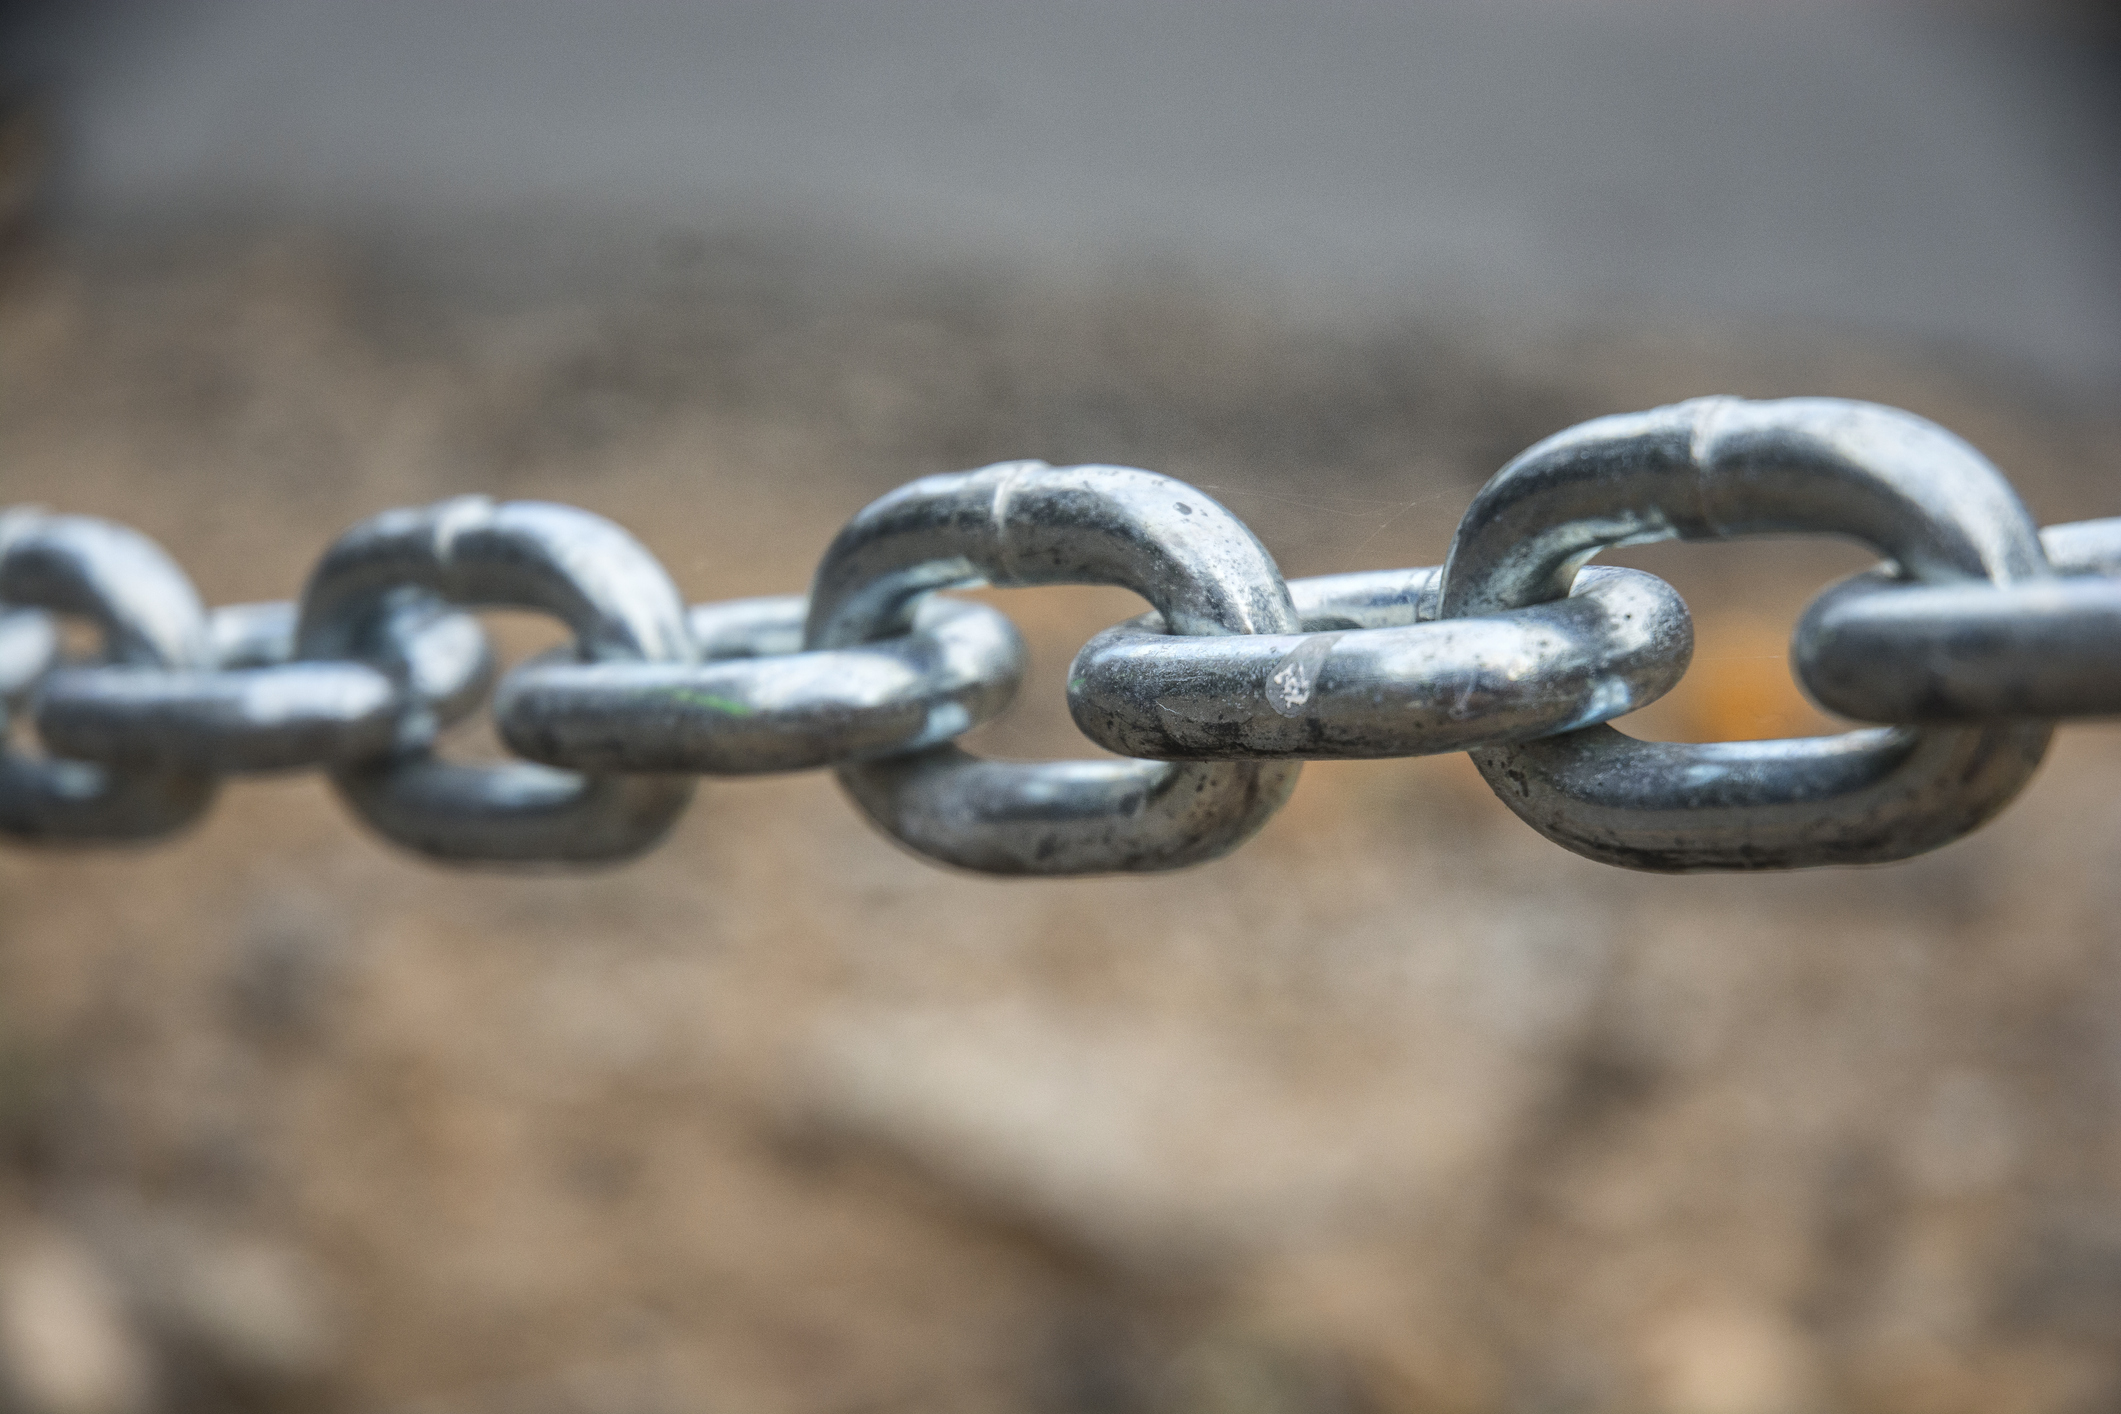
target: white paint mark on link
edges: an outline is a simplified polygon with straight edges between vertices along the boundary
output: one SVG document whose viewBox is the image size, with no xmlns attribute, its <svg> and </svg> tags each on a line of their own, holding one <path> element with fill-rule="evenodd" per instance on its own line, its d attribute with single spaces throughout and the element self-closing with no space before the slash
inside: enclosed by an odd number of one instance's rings
<svg viewBox="0 0 2121 1414">
<path fill-rule="evenodd" d="M 1264 698 L 1276 713 L 1285 717 L 1300 716 L 1312 698 L 1321 670 L 1341 634 L 1337 632 L 1308 636 L 1296 649 L 1292 650 L 1268 676 L 1264 690 Z"/>
</svg>

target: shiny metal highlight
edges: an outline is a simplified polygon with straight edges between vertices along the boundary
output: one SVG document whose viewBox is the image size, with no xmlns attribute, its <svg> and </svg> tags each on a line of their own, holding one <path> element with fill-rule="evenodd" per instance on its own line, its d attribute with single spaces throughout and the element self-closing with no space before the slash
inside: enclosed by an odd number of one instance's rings
<svg viewBox="0 0 2121 1414">
<path fill-rule="evenodd" d="M 50 614 L 34 609 L 0 608 L 0 704 L 16 704 L 59 660 L 60 644 L 57 626 Z"/>
<path fill-rule="evenodd" d="M 531 501 L 497 505 L 484 497 L 465 497 L 421 509 L 386 512 L 345 533 L 326 553 L 302 596 L 296 635 L 298 660 L 309 662 L 365 661 L 409 674 L 417 665 L 397 666 L 382 638 L 403 605 L 438 599 L 462 606 L 517 607 L 551 612 L 574 632 L 576 651 L 591 662 L 690 662 L 694 656 L 681 599 L 659 564 L 620 527 L 582 510 Z M 631 857 L 662 838 L 690 798 L 692 782 L 673 775 L 579 774 L 528 763 L 473 767 L 439 759 L 428 745 L 439 710 L 408 689 L 412 721 L 400 727 L 405 745 L 388 758 L 339 766 L 332 775 L 344 799 L 378 831 L 408 848 L 449 860 L 601 862 Z"/>
<path fill-rule="evenodd" d="M 98 519 L 19 509 L 0 514 L 0 606 L 80 616 L 97 626 L 112 673 L 152 675 L 165 670 L 203 668 L 211 662 L 205 614 L 187 577 L 153 541 L 128 528 Z M 56 756 L 35 756 L 11 746 L 0 749 L 0 832 L 22 840 L 57 843 L 146 839 L 171 833 L 197 818 L 214 798 L 216 779 L 202 770 L 164 766 L 122 770 Z M 57 641 L 19 623 L 11 632 L 26 636 L 8 670 L 16 697 L 34 685 L 19 679 L 41 658 L 47 666 L 56 658 Z"/>
<path fill-rule="evenodd" d="M 504 739 L 518 754 L 544 763 L 591 771 L 685 771 L 734 775 L 800 770 L 924 748 L 957 736 L 1006 707 L 1022 678 L 1023 642 L 1005 616 L 983 605 L 944 598 L 922 600 L 909 633 L 875 643 L 813 652 L 799 651 L 808 601 L 799 595 L 693 607 L 689 624 L 706 660 L 698 664 L 532 662 L 505 677 L 493 707 Z"/>
<path fill-rule="evenodd" d="M 119 525 L 25 508 L 0 513 L 0 724 L 28 715 L 45 750 L 0 746 L 0 832 L 31 840 L 135 840 L 176 829 L 204 810 L 220 774 L 324 766 L 352 806 L 390 839 L 452 861 L 609 861 L 640 852 L 669 830 L 699 773 L 743 774 L 830 765 L 870 820 L 916 853 L 987 873 L 1060 875 L 1173 868 L 1217 857 L 1255 832 L 1287 796 L 1304 757 L 1363 758 L 1467 749 L 1504 801 L 1548 837 L 1597 860 L 1655 870 L 1784 868 L 1893 860 L 1955 840 L 1999 811 L 2036 768 L 2056 717 L 2121 712 L 2121 518 L 2035 531 L 2006 481 L 1966 444 L 1917 417 L 1857 402 L 1706 400 L 1581 425 L 1531 448 L 1487 485 L 1460 523 L 1447 566 L 1285 582 L 1244 524 L 1193 487 L 1139 469 L 1016 462 L 911 483 L 858 513 L 824 557 L 811 595 L 684 607 L 663 568 L 617 526 L 569 507 L 468 498 L 373 517 L 330 548 L 299 604 L 236 605 L 204 615 L 185 575 L 151 542 Z M 1585 563 L 1612 544 L 1787 532 L 1852 535 L 1889 559 L 1816 598 L 1792 642 L 1798 674 L 1823 703 L 1891 725 L 1823 739 L 1690 745 L 1636 741 L 1602 724 L 1668 691 L 1691 657 L 1691 622 L 1677 594 L 1653 576 Z M 1023 644 L 995 609 L 934 595 L 955 585 L 1122 584 L 1154 611 L 1096 636 L 1075 659 L 1069 707 L 1086 733 L 1132 759 L 1039 763 L 983 762 L 948 742 L 1005 705 L 1022 676 Z M 473 607 L 542 609 L 569 624 L 574 644 L 517 668 L 496 693 L 496 726 L 525 761 L 478 767 L 437 758 L 437 733 L 483 701 L 493 660 Z M 87 617 L 104 640 L 92 658 L 68 662 L 55 619 Z"/>
<path fill-rule="evenodd" d="M 1924 583 L 2043 581 L 2050 574 L 2031 520 L 2003 477 L 1968 445 L 1920 417 L 1874 405 L 1822 398 L 1756 403 L 1713 397 L 1634 415 L 1598 419 L 1543 441 L 1516 459 L 1484 487 L 1462 520 L 1445 569 L 1440 609 L 1445 618 L 1485 614 L 1560 598 L 1591 555 L 1617 545 L 1773 533 L 1829 533 L 1862 539 Z M 2037 767 L 2052 730 L 2045 722 L 1999 722 L 1964 728 L 1895 728 L 1813 740 L 1695 745 L 1639 742 L 1603 725 L 1523 744 L 1478 747 L 1472 757 L 1503 801 L 1549 839 L 1602 862 L 1654 870 L 1785 868 L 1894 860 L 1937 847 L 1981 825 L 2007 803 Z"/>
<path fill-rule="evenodd" d="M 44 680 L 34 719 L 43 742 L 62 755 L 114 764 L 208 770 L 218 774 L 279 771 L 368 761 L 426 744 L 439 724 L 475 706 L 492 672 L 491 648 L 475 619 L 428 599 L 393 603 L 376 635 L 384 668 L 364 662 L 292 662 L 294 605 L 246 605 L 213 614 L 208 633 L 219 661 L 213 669 L 165 670 L 108 667 L 60 668 Z"/>
<path fill-rule="evenodd" d="M 1289 583 L 1305 633 L 1206 639 L 1168 635 L 1153 613 L 1100 633 L 1078 654 L 1069 676 L 1069 709 L 1083 733 L 1109 750 L 1156 759 L 1366 759 L 1430 754 L 1527 739 L 1609 720 L 1652 702 L 1678 682 L 1692 656 L 1692 621 L 1676 592 L 1653 576 L 1622 569 L 1589 568 L 1562 600 L 1484 617 L 1418 622 L 1441 577 L 1440 568 L 1338 575 Z"/>
<path fill-rule="evenodd" d="M 1874 570 L 1827 590 L 1806 610 L 1794 638 L 1793 662 L 1807 691 L 1826 709 L 1860 720 L 1887 722 L 1946 722 L 2008 717 L 2052 718 L 2121 715 L 2121 518 L 2046 528 L 2040 535 L 2056 579 L 2004 585 L 1922 585 Z"/>
<path fill-rule="evenodd" d="M 839 533 L 820 565 L 811 595 L 806 644 L 813 649 L 844 648 L 905 632 L 923 595 L 941 588 L 1082 583 L 1121 585 L 1145 597 L 1176 633 L 1191 635 L 1290 633 L 1299 628 L 1298 615 L 1273 560 L 1241 521 L 1196 489 L 1166 477 L 1128 468 L 1015 462 L 912 482 L 865 508 Z M 1072 875 L 1174 868 L 1215 858 L 1251 836 L 1286 798 L 1301 767 L 1295 762 L 1168 763 L 1139 761 L 1023 763 L 984 761 L 951 744 L 920 753 L 839 769 L 844 788 L 875 824 L 915 852 L 969 869 L 1002 874 Z"/>
</svg>

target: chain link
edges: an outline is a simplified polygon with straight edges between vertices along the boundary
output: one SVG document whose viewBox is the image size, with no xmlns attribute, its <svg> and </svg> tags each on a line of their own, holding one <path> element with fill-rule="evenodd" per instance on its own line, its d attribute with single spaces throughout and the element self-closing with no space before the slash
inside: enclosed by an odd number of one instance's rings
<svg viewBox="0 0 2121 1414">
<path fill-rule="evenodd" d="M 1090 739 L 1123 755 L 1161 759 L 1363 759 L 1431 754 L 1538 737 L 1612 719 L 1652 702 L 1676 684 L 1691 658 L 1692 624 L 1685 605 L 1672 588 L 1649 574 L 1592 566 L 1563 600 L 1484 617 L 1436 621 L 1437 568 L 1352 574 L 1294 581 L 1289 586 L 1304 632 L 1204 639 L 1171 635 L 1153 612 L 1099 634 L 1079 653 L 1069 676 L 1069 703 L 1076 722 Z"/>
<path fill-rule="evenodd" d="M 951 739 L 1006 707 L 1022 677 L 1024 649 L 1007 618 L 980 604 L 942 599 L 921 604 L 908 631 L 885 641 L 836 650 L 800 651 L 808 601 L 801 595 L 696 606 L 687 616 L 699 661 L 685 663 L 583 664 L 545 658 L 520 667 L 503 680 L 494 709 L 505 742 L 528 759 L 585 771 L 680 771 L 731 775 L 800 770 L 921 749 Z"/>
<path fill-rule="evenodd" d="M 40 752 L 15 737 L 0 750 L 0 835 L 35 842 L 129 841 L 170 834 L 201 816 L 227 774 L 322 768 L 357 814 L 399 845 L 454 862 L 617 861 L 655 845 L 690 801 L 692 777 L 828 768 L 883 832 L 930 859 L 987 873 L 1061 875 L 1176 868 L 1223 855 L 1256 832 L 1290 794 L 1302 761 L 1468 752 L 1505 803 L 1546 837 L 1601 862 L 1654 870 L 1785 868 L 1901 859 L 1962 837 L 2001 810 L 2035 771 L 2057 719 L 2121 714 L 2121 519 L 2036 529 L 2002 474 L 1944 429 L 1892 408 L 1820 398 L 1754 403 L 1717 397 L 1583 424 L 1530 448 L 1487 483 L 1461 521 L 1445 566 L 1286 581 L 1249 528 L 1193 486 L 1139 469 L 1015 462 L 912 482 L 857 513 L 824 554 L 809 594 L 686 607 L 662 566 L 619 526 L 573 507 L 469 497 L 371 517 L 327 550 L 298 602 L 203 608 L 184 573 L 146 537 L 114 523 L 23 508 L 0 513 L 0 723 L 33 722 Z M 1687 744 L 1638 741 L 1606 724 L 1669 692 L 1692 659 L 1693 625 L 1679 594 L 1651 574 L 1585 564 L 1614 545 L 1775 533 L 1852 535 L 1887 561 L 1820 593 L 1797 624 L 1791 658 L 1804 687 L 1828 710 L 1881 726 L 1818 739 Z M 1129 759 L 1034 763 L 981 760 L 954 739 L 1007 707 L 1023 677 L 1024 644 L 1002 613 L 936 591 L 1068 583 L 1121 585 L 1153 610 L 1091 638 L 1069 670 L 1069 711 L 1090 740 Z M 573 641 L 500 677 L 474 610 L 501 606 L 553 614 Z M 437 735 L 488 698 L 501 739 L 522 760 L 473 766 L 437 755 Z M 78 662 L 62 651 L 58 616 L 90 623 L 101 648 Z"/>
<path fill-rule="evenodd" d="M 1806 688 L 1823 706 L 1852 719 L 1885 722 L 1969 721 L 2014 714 L 2061 718 L 2121 713 L 2121 518 L 2046 528 L 2039 537 L 2054 578 L 2010 584 L 1919 584 L 1878 570 L 1855 578 L 1816 599 L 1798 626 L 1795 662 Z"/>
<path fill-rule="evenodd" d="M 55 669 L 42 683 L 33 718 L 43 745 L 60 756 L 112 765 L 204 768 L 218 774 L 282 771 L 371 759 L 416 745 L 439 725 L 475 710 L 491 675 L 492 659 L 485 635 L 474 618 L 424 600 L 395 603 L 379 632 L 396 672 L 355 661 L 293 662 L 295 604 L 230 605 L 211 614 L 208 630 L 214 667 L 206 670 L 74 665 Z"/>
<path fill-rule="evenodd" d="M 186 575 L 158 546 L 134 530 L 104 521 L 22 507 L 0 514 L 0 603 L 14 610 L 40 610 L 83 618 L 99 632 L 103 657 L 120 671 L 142 673 L 211 668 L 211 649 L 205 613 Z M 108 768 L 86 761 L 33 755 L 10 744 L 0 746 L 0 833 L 33 842 L 130 841 L 171 833 L 202 814 L 214 796 L 216 779 L 208 770 L 190 765 Z M 56 661 L 56 635 L 46 644 L 31 644 L 24 657 Z M 18 689 L 7 705 L 12 709 L 42 684 L 41 676 Z"/>
<path fill-rule="evenodd" d="M 1485 614 L 1561 597 L 1588 556 L 1615 545 L 1788 533 L 1851 535 L 1921 582 L 2017 584 L 2049 574 L 2034 525 L 2007 482 L 1983 457 L 1941 428 L 1893 408 L 1814 398 L 1756 404 L 1713 397 L 1647 413 L 1598 419 L 1541 442 L 1510 463 L 1476 497 L 1454 537 L 1439 598 L 1443 617 Z M 2041 761 L 2051 724 L 2010 718 L 1961 727 L 1895 727 L 1817 739 L 1699 744 L 1640 742 L 1604 725 L 1524 744 L 1478 747 L 1470 754 L 1499 797 L 1543 835 L 1593 859 L 1645 869 L 1759 869 L 1891 861 L 1938 847 L 1983 823 L 2013 798 Z"/>
<path fill-rule="evenodd" d="M 1241 520 L 1185 483 L 1140 470 L 1100 466 L 1054 468 L 1038 462 L 1012 462 L 966 473 L 926 478 L 892 492 L 857 515 L 828 548 L 814 580 L 805 642 L 812 647 L 843 647 L 902 631 L 916 606 L 935 590 L 976 585 L 1109 584 L 1131 589 L 1152 604 L 1174 633 L 1189 635 L 1287 634 L 1300 626 L 1292 599 L 1271 557 Z M 872 821 L 918 854 L 988 873 L 1062 875 L 1175 868 L 1217 857 L 1253 835 L 1286 799 L 1300 770 L 1299 762 L 1095 761 L 1028 763 L 986 761 L 947 743 L 916 754 L 840 767 L 841 783 Z"/>
</svg>

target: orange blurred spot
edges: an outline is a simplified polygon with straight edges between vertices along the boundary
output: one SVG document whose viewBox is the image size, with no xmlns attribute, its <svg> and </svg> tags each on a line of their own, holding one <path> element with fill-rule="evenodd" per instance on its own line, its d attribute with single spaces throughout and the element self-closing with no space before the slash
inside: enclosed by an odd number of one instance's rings
<svg viewBox="0 0 2121 1414">
<path fill-rule="evenodd" d="M 1769 739 L 1830 733 L 1841 728 L 1805 699 L 1791 671 L 1788 656 L 1789 625 L 1773 619 L 1739 614 L 1711 614 L 1696 617 L 1696 656 L 1680 686 L 1629 724 L 1632 734 L 1682 741 Z"/>
</svg>

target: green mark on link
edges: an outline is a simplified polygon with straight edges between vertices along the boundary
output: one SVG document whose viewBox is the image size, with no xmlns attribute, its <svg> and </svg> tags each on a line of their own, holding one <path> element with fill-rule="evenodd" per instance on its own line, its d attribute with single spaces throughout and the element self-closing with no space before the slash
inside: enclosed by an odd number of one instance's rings
<svg viewBox="0 0 2121 1414">
<path fill-rule="evenodd" d="M 666 691 L 666 696 L 673 702 L 735 716 L 749 716 L 755 710 L 744 702 L 697 689 L 673 688 Z"/>
</svg>

